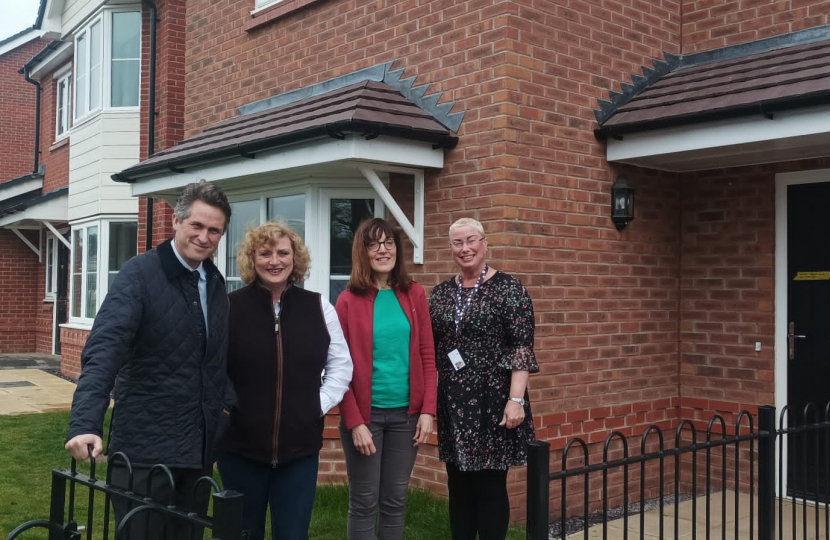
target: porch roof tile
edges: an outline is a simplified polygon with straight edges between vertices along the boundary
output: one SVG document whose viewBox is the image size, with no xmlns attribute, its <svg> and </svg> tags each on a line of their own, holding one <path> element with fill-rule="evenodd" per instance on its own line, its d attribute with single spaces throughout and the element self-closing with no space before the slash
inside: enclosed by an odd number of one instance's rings
<svg viewBox="0 0 830 540">
<path fill-rule="evenodd" d="M 634 77 L 640 92 L 628 86 L 628 96 L 612 95 L 619 103 L 610 115 L 600 119 L 600 133 L 612 135 L 755 114 L 771 114 L 782 109 L 830 104 L 830 27 L 811 29 L 808 43 L 803 43 L 805 38 L 794 34 L 684 57 L 667 57 L 667 63 L 658 62 L 656 71 L 644 70 L 646 77 Z"/>
<path fill-rule="evenodd" d="M 259 112 L 234 117 L 218 123 L 166 150 L 159 152 L 148 159 L 113 176 L 114 180 L 132 182 L 138 176 L 179 168 L 196 163 L 237 156 L 249 157 L 258 152 L 272 149 L 294 142 L 325 136 L 341 138 L 347 133 L 358 133 L 368 138 L 384 135 L 431 143 L 439 147 L 453 147 L 458 140 L 427 112 L 385 83 L 373 81 L 362 82 Z"/>
</svg>

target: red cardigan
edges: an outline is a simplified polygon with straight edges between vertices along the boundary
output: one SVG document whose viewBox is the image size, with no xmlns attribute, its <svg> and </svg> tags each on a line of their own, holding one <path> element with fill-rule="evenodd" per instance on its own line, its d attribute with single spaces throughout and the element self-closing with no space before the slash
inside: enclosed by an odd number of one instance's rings
<svg viewBox="0 0 830 540">
<path fill-rule="evenodd" d="M 349 346 L 354 366 L 352 380 L 339 408 L 346 427 L 350 430 L 361 424 L 369 424 L 371 420 L 373 359 L 373 310 L 377 289 L 373 287 L 365 296 L 359 296 L 347 290 L 339 295 L 336 305 L 336 309 L 345 338 Z M 410 363 L 410 397 L 409 414 L 436 414 L 437 374 L 436 370 L 433 335 L 428 305 L 424 289 L 421 285 L 414 282 L 407 293 L 395 288 L 396 296 L 411 326 L 409 359 Z"/>
</svg>

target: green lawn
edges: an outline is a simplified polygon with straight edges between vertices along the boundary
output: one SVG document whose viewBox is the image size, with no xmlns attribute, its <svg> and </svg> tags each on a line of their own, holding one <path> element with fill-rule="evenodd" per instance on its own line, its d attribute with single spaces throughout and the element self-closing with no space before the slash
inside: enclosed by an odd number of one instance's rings
<svg viewBox="0 0 830 540">
<path fill-rule="evenodd" d="M 13 529 L 22 523 L 31 520 L 48 518 L 52 468 L 69 468 L 69 457 L 63 446 L 69 418 L 68 412 L 17 416 L 0 416 L 0 540 L 4 540 Z M 430 540 L 450 538 L 447 502 L 421 490 L 413 490 L 409 493 L 404 538 L 408 540 Z M 327 485 L 318 487 L 310 534 L 311 539 L 344 540 L 348 505 L 348 488 L 344 485 Z M 85 523 L 87 490 L 79 490 L 77 495 L 76 520 Z M 23 533 L 21 540 L 46 540 L 46 534 L 43 529 Z M 525 539 L 524 529 L 515 528 L 507 535 L 510 540 Z M 106 466 L 101 464 L 95 474 L 99 478 L 105 478 Z M 88 473 L 89 467 L 86 463 L 78 465 L 81 472 Z M 97 492 L 96 501 L 100 507 L 103 496 Z M 115 537 L 111 529 L 109 538 Z M 99 508 L 98 515 L 103 515 Z"/>
</svg>

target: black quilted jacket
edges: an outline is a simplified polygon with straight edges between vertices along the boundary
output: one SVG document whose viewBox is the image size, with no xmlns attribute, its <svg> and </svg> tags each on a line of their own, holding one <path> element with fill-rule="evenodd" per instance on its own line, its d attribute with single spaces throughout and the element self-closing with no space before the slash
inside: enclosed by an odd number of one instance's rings
<svg viewBox="0 0 830 540">
<path fill-rule="evenodd" d="M 73 400 L 68 439 L 80 434 L 102 434 L 102 424 L 112 388 L 115 382 L 115 403 L 108 445 L 108 453 L 123 451 L 135 463 L 163 463 L 171 467 L 200 468 L 213 464 L 221 424 L 228 422 L 222 409 L 231 406 L 235 400 L 226 373 L 228 302 L 223 278 L 210 260 L 204 262 L 207 275 L 209 338 L 205 340 L 204 316 L 200 305 L 197 280 L 177 259 L 168 240 L 157 248 L 128 261 L 117 275 L 97 315 L 82 355 L 82 371 Z"/>
</svg>

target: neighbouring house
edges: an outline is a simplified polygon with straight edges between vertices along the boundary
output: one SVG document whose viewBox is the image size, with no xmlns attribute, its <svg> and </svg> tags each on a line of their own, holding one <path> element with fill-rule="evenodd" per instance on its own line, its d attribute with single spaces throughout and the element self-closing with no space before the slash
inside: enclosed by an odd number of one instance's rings
<svg viewBox="0 0 830 540">
<path fill-rule="evenodd" d="M 73 265 L 70 298 L 80 291 L 79 315 L 61 330 L 68 343 L 81 347 L 84 331 L 107 287 L 99 277 L 118 268 L 91 266 L 82 244 L 93 226 L 108 227 L 111 208 L 87 208 L 80 192 L 74 205 L 74 174 L 92 168 L 99 195 L 114 192 L 113 215 L 138 224 L 139 252 L 171 235 L 169 203 L 188 182 L 204 179 L 224 187 L 235 213 L 216 258 L 230 289 L 240 286 L 234 250 L 247 225 L 279 217 L 302 232 L 313 257 L 306 286 L 334 301 L 349 277 L 351 233 L 361 219 L 373 215 L 394 217 L 409 238 L 408 262 L 417 279 L 429 288 L 454 274 L 446 237 L 449 224 L 466 215 L 482 220 L 488 235 L 491 265 L 520 277 L 531 293 L 536 313 L 536 353 L 542 370 L 529 381 L 537 432 L 558 454 L 570 436 L 584 437 L 595 455 L 612 429 L 634 436 L 651 424 L 673 429 L 683 417 L 702 421 L 715 411 L 733 419 L 739 410 L 830 399 L 825 388 L 830 292 L 830 248 L 819 219 L 830 203 L 830 5 L 825 0 L 704 2 L 688 0 L 540 1 L 233 0 L 225 3 L 160 0 L 131 8 L 105 3 L 86 18 L 65 1 L 61 39 L 78 53 L 98 19 L 105 27 L 120 10 L 142 11 L 138 107 L 102 107 L 93 123 L 103 142 L 129 139 L 127 156 L 72 168 L 88 140 L 77 121 L 70 131 L 67 223 L 73 243 Z M 441 493 L 447 486 L 435 446 L 426 446 L 418 457 L 413 483 Z M 328 418 L 320 479 L 345 480 L 335 413 Z M 611 218 L 613 185 L 634 187 L 633 221 L 617 228 Z M 509 475 L 514 517 L 524 516 L 524 473 L 519 467 Z M 64 370 L 75 372 L 79 348 L 64 354 Z M 102 65 L 113 72 L 115 61 L 104 45 Z M 112 137 L 103 134 L 116 124 L 133 126 Z M 103 95 L 112 95 L 112 77 L 102 76 Z M 90 301 L 88 280 L 98 284 Z"/>
</svg>

